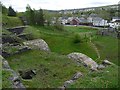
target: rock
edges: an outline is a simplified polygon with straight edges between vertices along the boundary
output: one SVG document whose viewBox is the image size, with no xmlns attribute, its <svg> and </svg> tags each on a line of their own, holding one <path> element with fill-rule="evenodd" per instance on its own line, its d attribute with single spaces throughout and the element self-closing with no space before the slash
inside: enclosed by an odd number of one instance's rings
<svg viewBox="0 0 120 90">
<path fill-rule="evenodd" d="M 58 90 L 65 90 L 65 86 L 61 86 L 63 87 L 59 87 Z"/>
<path fill-rule="evenodd" d="M 113 63 L 107 60 L 105 60 L 101 63 L 104 65 L 113 65 Z"/>
<path fill-rule="evenodd" d="M 93 70 L 97 70 L 98 64 L 96 62 L 86 55 L 81 53 L 79 53 L 73 52 L 75 53 L 71 53 L 67 55 L 68 57 L 69 58 L 75 61 L 75 62 L 78 61 L 76 62 L 80 62 L 85 66 L 89 67 Z"/>
<path fill-rule="evenodd" d="M 36 71 L 34 70 L 22 71 L 20 70 L 18 71 L 20 75 L 23 79 L 32 79 L 34 75 L 35 76 L 36 75 Z"/>
<path fill-rule="evenodd" d="M 80 72 L 78 72 L 75 74 L 74 75 L 71 80 L 76 80 L 82 76 L 84 75 Z"/>
<path fill-rule="evenodd" d="M 105 66 L 101 64 L 99 65 L 98 65 L 97 69 L 100 70 L 104 69 L 105 67 Z"/>
<path fill-rule="evenodd" d="M 2 60 L 2 65 L 3 63 L 2 67 L 5 69 L 10 69 L 10 67 L 7 61 L 6 60 Z"/>
<path fill-rule="evenodd" d="M 20 81 L 19 77 L 14 77 L 13 80 L 14 85 L 18 85 L 20 82 Z"/>
<path fill-rule="evenodd" d="M 34 40 L 23 42 L 23 44 L 29 46 L 33 49 L 38 49 L 46 51 L 50 51 L 50 50 L 47 43 L 42 39 L 38 39 Z"/>
<path fill-rule="evenodd" d="M 74 82 L 73 80 L 68 80 L 70 81 L 65 81 L 64 83 L 64 87 L 66 87 Z"/>
</svg>

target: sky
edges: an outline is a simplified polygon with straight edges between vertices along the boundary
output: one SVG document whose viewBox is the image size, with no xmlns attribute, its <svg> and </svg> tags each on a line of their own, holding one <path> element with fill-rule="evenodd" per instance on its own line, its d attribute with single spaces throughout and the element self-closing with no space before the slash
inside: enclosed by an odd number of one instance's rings
<svg viewBox="0 0 120 90">
<path fill-rule="evenodd" d="M 8 8 L 10 6 L 12 6 L 14 9 L 15 10 L 19 12 L 22 12 L 26 10 L 26 7 L 28 3 L 31 7 L 33 10 L 33 8 L 37 10 L 41 8 L 44 9 L 52 10 L 56 10 L 71 9 L 75 9 L 82 8 L 93 7 L 102 6 L 109 5 L 118 4 L 119 0 L 1 0 L 2 4 L 6 6 Z"/>
</svg>

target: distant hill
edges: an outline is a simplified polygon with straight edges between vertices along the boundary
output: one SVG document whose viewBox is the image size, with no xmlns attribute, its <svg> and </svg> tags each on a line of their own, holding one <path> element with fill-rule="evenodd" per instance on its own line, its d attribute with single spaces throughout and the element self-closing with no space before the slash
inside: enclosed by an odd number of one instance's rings
<svg viewBox="0 0 120 90">
<path fill-rule="evenodd" d="M 116 5 L 109 5 L 105 6 L 93 7 L 83 8 L 75 9 L 71 9 L 57 10 L 48 10 L 49 12 L 53 12 L 66 13 L 71 13 L 80 12 L 93 11 L 97 9 L 106 9 L 104 10 L 111 9 L 118 9 L 118 4 L 114 4 Z"/>
</svg>

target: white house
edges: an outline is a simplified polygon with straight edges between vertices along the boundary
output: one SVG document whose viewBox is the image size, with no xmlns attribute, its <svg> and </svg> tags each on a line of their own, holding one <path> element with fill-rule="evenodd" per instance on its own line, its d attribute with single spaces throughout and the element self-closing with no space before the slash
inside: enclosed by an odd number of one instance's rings
<svg viewBox="0 0 120 90">
<path fill-rule="evenodd" d="M 110 27 L 115 28 L 116 28 L 120 27 L 120 20 L 116 20 L 113 22 L 109 23 Z"/>
<path fill-rule="evenodd" d="M 105 20 L 99 17 L 95 17 L 94 19 L 93 17 L 93 25 L 96 26 L 109 26 L 109 23 L 107 23 L 107 20 Z"/>
<path fill-rule="evenodd" d="M 93 26 L 108 26 L 110 24 L 106 22 L 108 21 L 106 20 L 105 20 L 97 16 L 99 15 L 95 14 L 90 14 L 90 15 L 87 19 L 87 20 L 89 23 L 93 23 Z"/>
<path fill-rule="evenodd" d="M 113 17 L 111 22 L 113 22 L 117 20 L 120 20 L 120 17 Z"/>
<path fill-rule="evenodd" d="M 90 14 L 88 18 L 87 17 L 87 22 L 92 23 L 94 18 L 97 17 L 97 14 L 92 14 L 94 13 Z"/>
<path fill-rule="evenodd" d="M 120 17 L 113 17 L 111 23 L 110 21 L 109 26 L 113 28 L 117 28 L 120 27 Z"/>
<path fill-rule="evenodd" d="M 68 17 L 60 17 L 59 20 L 61 23 L 61 24 L 65 25 L 68 21 Z"/>
</svg>

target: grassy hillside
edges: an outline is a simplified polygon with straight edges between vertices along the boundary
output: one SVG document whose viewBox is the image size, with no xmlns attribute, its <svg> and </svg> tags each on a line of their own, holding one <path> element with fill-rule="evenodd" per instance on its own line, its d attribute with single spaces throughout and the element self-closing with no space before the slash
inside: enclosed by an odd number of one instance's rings
<svg viewBox="0 0 120 90">
<path fill-rule="evenodd" d="M 118 76 L 119 78 L 118 73 L 118 66 L 110 66 L 106 68 L 105 69 L 98 72 L 96 72 L 90 73 L 84 76 L 84 78 L 81 78 L 78 80 L 73 84 L 68 87 L 70 88 L 115 88 L 115 89 L 119 87 L 119 85 L 118 80 L 119 82 Z"/>
<path fill-rule="evenodd" d="M 81 65 L 82 66 L 77 66 L 76 63 L 66 57 L 66 55 L 72 52 L 79 52 L 83 53 L 87 55 L 95 60 L 97 56 L 95 49 L 92 47 L 90 41 L 89 43 L 89 38 L 92 33 L 93 37 L 92 42 L 95 44 L 99 51 L 101 57 L 98 61 L 97 59 L 96 62 L 100 62 L 105 59 L 107 59 L 116 64 L 118 63 L 118 52 L 117 54 L 118 46 L 118 41 L 116 38 L 100 36 L 95 35 L 95 32 L 98 30 L 86 27 L 65 27 L 65 31 L 63 31 L 55 30 L 54 27 L 46 27 L 27 26 L 29 27 L 25 29 L 24 33 L 29 33 L 33 34 L 30 36 L 34 39 L 37 38 L 41 38 L 45 40 L 48 44 L 52 52 L 50 53 L 45 52 L 37 50 L 28 51 L 23 53 L 6 58 L 8 61 L 12 69 L 13 69 L 17 72 L 19 71 L 17 70 L 36 69 L 37 71 L 37 75 L 31 80 L 24 80 L 22 79 L 23 84 L 28 88 L 46 88 L 51 87 L 49 88 L 54 88 L 62 86 L 65 81 L 70 79 L 75 73 L 79 71 L 83 73 L 84 77 L 77 80 L 76 82 L 69 86 L 69 88 L 114 88 L 118 87 L 118 67 L 117 65 L 113 66 L 109 66 L 104 69 L 97 72 L 91 72 L 86 68 Z M 76 33 L 80 36 L 80 40 L 83 42 L 75 43 L 74 44 L 74 40 Z M 10 75 L 5 72 L 4 73 L 4 77 L 3 77 L 5 81 L 3 83 L 6 87 L 10 87 L 5 85 L 7 85 L 6 78 Z"/>
<path fill-rule="evenodd" d="M 114 63 L 118 65 L 119 64 L 118 61 L 118 46 L 119 48 L 118 42 L 119 40 L 118 39 L 107 36 L 96 36 L 93 40 L 93 41 L 98 49 L 100 53 L 101 57 L 101 60 L 106 59 L 107 59 Z"/>
<path fill-rule="evenodd" d="M 91 47 L 90 43 L 85 41 L 78 43 L 74 43 L 74 41 L 75 33 L 71 33 L 70 29 L 69 31 L 65 30 L 67 31 L 62 31 L 54 30 L 53 28 L 45 27 L 30 27 L 32 26 L 28 27 L 25 31 L 25 32 L 29 32 L 33 34 L 34 38 L 41 38 L 45 40 L 48 44 L 52 52 L 55 52 L 60 54 L 64 54 L 66 55 L 72 52 L 80 52 L 85 54 L 89 56 L 94 59 L 98 58 L 97 57 L 97 55 L 94 49 L 94 48 Z M 84 41 L 84 36 L 81 36 L 83 39 Z"/>
<path fill-rule="evenodd" d="M 2 26 L 8 28 L 12 27 L 21 26 L 23 25 L 21 20 L 17 17 L 12 17 L 4 15 L 2 15 L 2 23 L 7 24 L 4 26 Z"/>
<path fill-rule="evenodd" d="M 12 68 L 17 72 L 19 71 L 17 70 L 35 69 L 37 70 L 37 74 L 33 79 L 29 81 L 30 80 L 22 80 L 23 84 L 28 88 L 48 88 L 48 87 L 52 88 L 56 88 L 62 86 L 65 81 L 70 79 L 75 73 L 79 71 L 83 73 L 84 74 L 84 78 L 81 78 L 77 80 L 78 81 L 68 87 L 75 88 L 95 88 L 99 88 L 101 87 L 106 88 L 110 87 L 114 88 L 118 87 L 118 67 L 116 66 L 110 66 L 103 70 L 104 71 L 94 72 L 89 72 L 88 69 L 82 66 L 77 66 L 76 63 L 66 57 L 67 56 L 57 54 L 55 53 L 48 53 L 36 50 L 32 50 L 34 51 L 27 52 L 8 58 L 8 60 L 10 64 L 11 68 Z"/>
<path fill-rule="evenodd" d="M 54 87 L 52 88 L 56 87 L 56 88 L 63 85 L 64 81 L 68 80 L 69 78 L 78 71 L 85 72 L 83 73 L 87 72 L 87 68 L 86 70 L 83 66 L 79 67 L 76 65 L 74 61 L 68 59 L 66 56 L 57 54 L 55 53 L 47 53 L 42 51 L 34 50 L 33 51 L 27 52 L 8 58 L 9 63 L 12 69 L 13 68 L 17 73 L 18 71 L 18 70 L 35 69 L 37 70 L 37 74 L 32 80 L 32 81 L 23 80 L 23 84 L 24 83 L 26 87 L 31 88 L 41 88 Z"/>
</svg>

